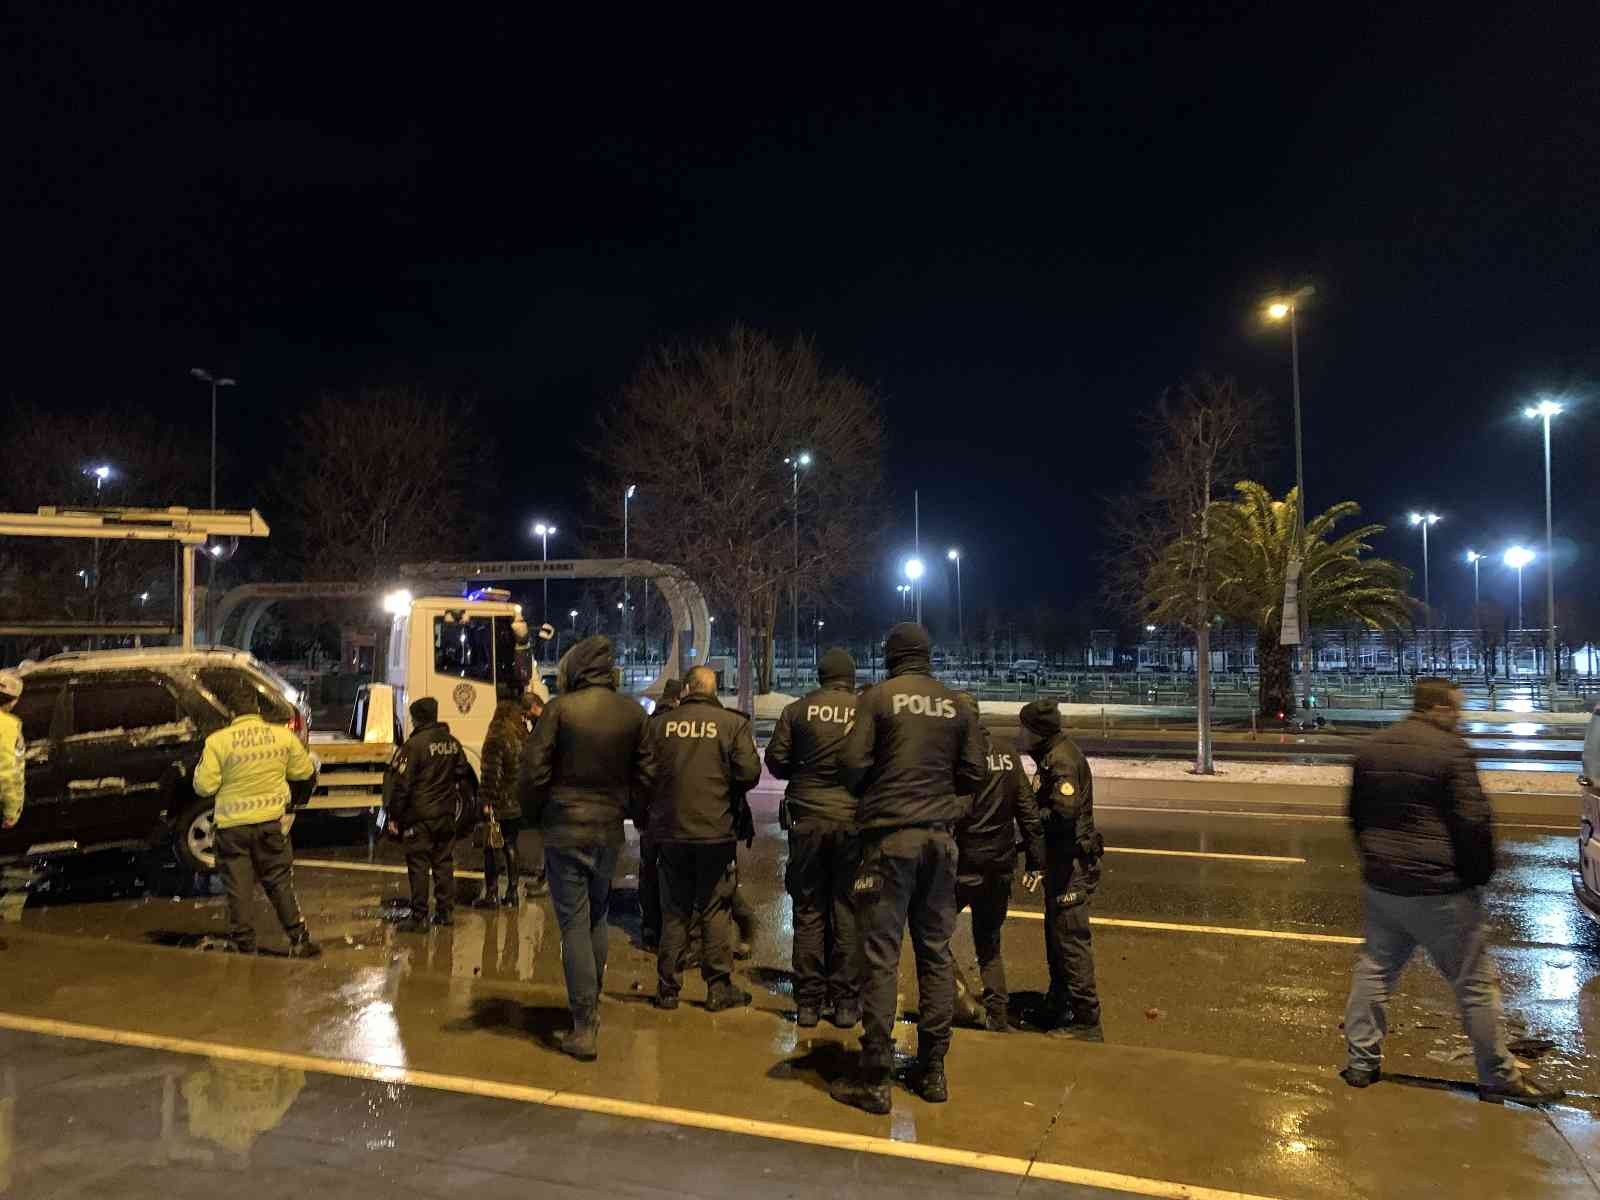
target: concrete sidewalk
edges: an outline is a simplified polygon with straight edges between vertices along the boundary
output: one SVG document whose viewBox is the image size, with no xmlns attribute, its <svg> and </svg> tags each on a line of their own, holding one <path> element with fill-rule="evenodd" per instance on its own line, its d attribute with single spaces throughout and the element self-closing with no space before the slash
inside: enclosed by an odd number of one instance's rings
<svg viewBox="0 0 1600 1200">
<path fill-rule="evenodd" d="M 741 1138 L 909 1158 L 970 1170 L 977 1195 L 999 1176 L 1079 1185 L 1143 1195 L 1292 1197 L 1575 1196 L 1597 1194 L 1578 1152 L 1593 1162 L 1596 1148 L 1587 1117 L 1572 1121 L 1578 1151 L 1537 1111 L 1489 1106 L 1450 1088 L 1392 1083 L 1355 1093 L 1327 1071 L 1243 1058 L 958 1031 L 949 1060 L 953 1100 L 933 1107 L 897 1088 L 894 1113 L 879 1119 L 837 1105 L 826 1096 L 826 1082 L 851 1063 L 855 1036 L 832 1030 L 802 1037 L 777 997 L 759 994 L 756 1008 L 711 1016 L 693 1002 L 672 1015 L 655 1012 L 636 991 L 606 997 L 599 1064 L 579 1065 L 552 1048 L 566 1021 L 561 993 L 548 985 L 444 976 L 411 970 L 411 954 L 393 953 L 384 964 L 334 949 L 318 963 L 213 955 L 110 941 L 43 935 L 7 928 L 0 963 L 0 1029 L 99 1041 L 353 1078 L 382 1078 L 434 1091 L 493 1096 L 538 1106 L 708 1130 Z M 760 1149 L 729 1161 L 728 1170 L 746 1170 Z M 563 1147 L 566 1153 L 605 1154 L 604 1145 Z"/>
</svg>

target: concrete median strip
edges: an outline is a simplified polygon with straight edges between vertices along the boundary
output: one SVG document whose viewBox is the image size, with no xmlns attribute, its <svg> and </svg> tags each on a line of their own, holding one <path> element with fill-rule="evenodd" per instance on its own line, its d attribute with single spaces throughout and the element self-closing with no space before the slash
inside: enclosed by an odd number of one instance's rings
<svg viewBox="0 0 1600 1200">
<path fill-rule="evenodd" d="M 1363 943 L 1363 938 L 1354 936 L 1297 932 L 1293 931 L 1161 922 L 1122 918 L 1090 917 L 1090 925 L 1155 931 L 1243 937 L 1272 940 L 1284 940 L 1328 944 L 1357 946 Z M 1015 919 L 1043 920 L 1045 915 L 1042 911 L 1011 909 L 1008 916 Z"/>
<path fill-rule="evenodd" d="M 280 1052 L 0 1012 L 0 1028 L 17 1032 L 317 1073 L 341 1078 L 401 1085 L 556 1108 L 915 1161 L 1170 1200 L 1278 1200 L 1282 1198 L 1048 1162 L 814 1127 L 785 1124 L 705 1111 L 652 1104 L 373 1063 Z"/>
</svg>

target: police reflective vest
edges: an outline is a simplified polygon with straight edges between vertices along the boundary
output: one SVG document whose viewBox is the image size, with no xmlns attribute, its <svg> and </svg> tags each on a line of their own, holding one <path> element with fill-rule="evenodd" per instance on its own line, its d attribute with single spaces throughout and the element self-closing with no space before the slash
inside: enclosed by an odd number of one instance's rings
<svg viewBox="0 0 1600 1200">
<path fill-rule="evenodd" d="M 0 819 L 12 823 L 19 819 L 23 810 L 25 794 L 25 745 L 20 721 L 9 712 L 0 712 Z"/>
<path fill-rule="evenodd" d="M 225 828 L 282 819 L 290 802 L 289 780 L 309 780 L 315 772 L 314 763 L 297 736 L 286 726 L 269 723 L 254 714 L 237 717 L 231 724 L 209 736 L 193 778 L 194 792 L 203 797 L 216 796 L 216 827 Z"/>
</svg>

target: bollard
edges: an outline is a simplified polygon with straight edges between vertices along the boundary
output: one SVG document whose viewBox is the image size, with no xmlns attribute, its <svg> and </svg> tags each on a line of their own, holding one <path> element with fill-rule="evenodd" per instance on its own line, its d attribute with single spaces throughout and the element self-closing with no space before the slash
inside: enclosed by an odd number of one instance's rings
<svg viewBox="0 0 1600 1200">
<path fill-rule="evenodd" d="M 1257 712 L 1252 708 L 1251 715 L 1251 740 L 1256 740 L 1257 734 Z"/>
</svg>

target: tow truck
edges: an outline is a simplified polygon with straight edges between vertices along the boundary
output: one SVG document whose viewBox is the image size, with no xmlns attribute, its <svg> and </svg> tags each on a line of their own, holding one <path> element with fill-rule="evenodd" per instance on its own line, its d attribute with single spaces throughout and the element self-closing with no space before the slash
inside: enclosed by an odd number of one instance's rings
<svg viewBox="0 0 1600 1200">
<path fill-rule="evenodd" d="M 419 698 L 432 697 L 438 704 L 439 716 L 463 746 L 476 772 L 481 768 L 482 747 L 499 698 L 518 698 L 529 683 L 548 696 L 547 678 L 554 668 L 540 668 L 520 606 L 511 602 L 508 591 L 478 587 L 461 596 L 415 596 L 401 589 L 384 596 L 384 610 L 391 615 L 386 650 L 379 660 L 380 679 L 361 688 L 347 729 L 343 733 L 312 731 L 311 747 L 322 765 L 317 789 L 309 807 L 354 815 L 382 804 L 383 774 L 396 749 L 413 730 L 408 707 Z"/>
</svg>

